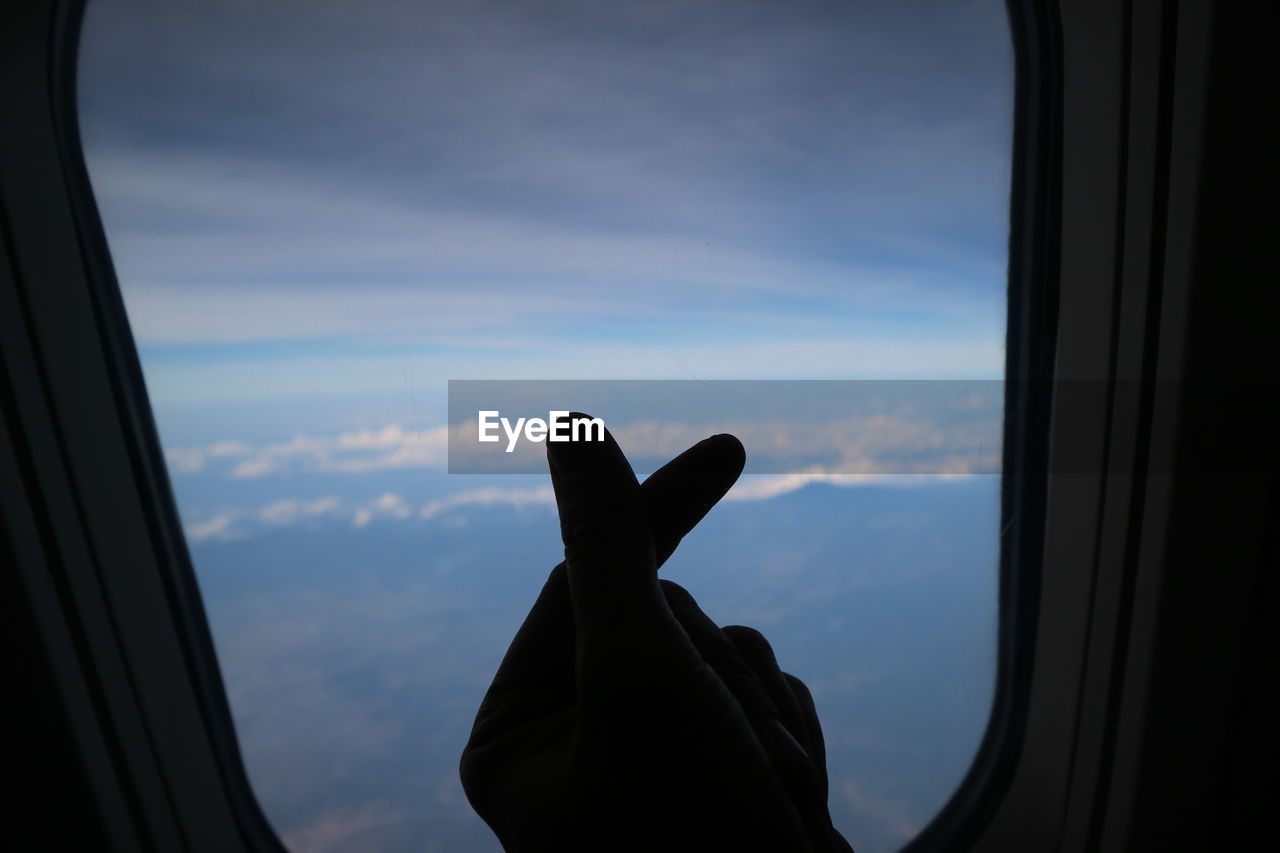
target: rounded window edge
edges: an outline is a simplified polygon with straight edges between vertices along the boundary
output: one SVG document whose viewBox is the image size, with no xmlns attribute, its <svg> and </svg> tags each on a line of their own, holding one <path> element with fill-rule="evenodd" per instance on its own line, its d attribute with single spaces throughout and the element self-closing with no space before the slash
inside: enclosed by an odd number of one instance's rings
<svg viewBox="0 0 1280 853">
<path fill-rule="evenodd" d="M 1057 331 L 1057 286 L 1061 168 L 1062 66 L 1061 27 L 1056 4 L 1039 0 L 1006 0 L 1014 57 L 1014 133 L 1012 142 L 1005 385 L 1004 470 L 1019 472 L 1002 476 L 997 653 L 994 694 L 987 726 L 969 769 L 944 806 L 914 839 L 902 848 L 902 853 L 969 849 L 980 839 L 1011 785 L 1022 750 L 1031 695 L 1046 512 L 1052 384 Z"/>
<path fill-rule="evenodd" d="M 1044 523 L 1050 385 L 1055 339 L 1057 213 L 1060 175 L 1061 38 L 1056 6 L 1041 0 L 1007 0 L 1015 62 L 1014 123 L 1010 208 L 1005 421 L 1004 429 L 1005 469 L 1020 471 L 1002 482 L 997 657 L 995 689 L 988 723 L 968 771 L 947 802 L 919 834 L 902 848 L 903 853 L 964 849 L 978 839 L 1011 782 L 1022 741 L 1029 698 Z M 102 358 L 113 381 L 112 392 L 136 481 L 193 688 L 201 700 L 206 734 L 218 758 L 222 784 L 247 849 L 285 851 L 254 794 L 245 769 L 191 558 L 183 535 L 143 377 L 81 149 L 76 94 L 77 55 L 81 23 L 88 0 L 56 0 L 48 57 L 52 119 L 81 255 L 103 342 Z"/>
<path fill-rule="evenodd" d="M 152 547 L 170 608 L 171 621 L 193 691 L 200 701 L 202 729 L 217 761 L 221 788 L 237 824 L 236 832 L 248 850 L 284 853 L 284 848 L 254 794 L 243 761 L 211 633 L 179 517 L 137 353 L 84 158 L 80 136 L 77 93 L 78 53 L 81 28 L 88 0 L 55 0 L 48 53 L 50 112 L 61 171 L 74 221 L 75 235 L 102 344 L 101 358 L 112 381 L 111 392 Z"/>
</svg>

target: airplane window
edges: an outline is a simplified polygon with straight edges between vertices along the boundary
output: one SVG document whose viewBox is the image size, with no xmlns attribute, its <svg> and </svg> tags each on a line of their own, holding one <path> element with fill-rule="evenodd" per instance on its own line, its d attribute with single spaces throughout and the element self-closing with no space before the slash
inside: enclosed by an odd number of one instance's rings
<svg viewBox="0 0 1280 853">
<path fill-rule="evenodd" d="M 972 402 L 972 382 L 986 382 L 989 421 L 998 424 L 1004 356 L 1014 54 L 1001 2 L 663 2 L 590 4 L 568 0 L 412 3 L 93 0 L 85 16 L 77 81 L 85 156 L 133 330 L 254 793 L 291 851 L 498 851 L 497 840 L 469 807 L 458 780 L 458 758 L 493 672 L 562 547 L 546 473 L 449 474 L 448 380 L 859 380 L 892 396 L 903 383 L 931 380 Z M 991 707 L 996 666 L 1000 447 L 987 443 L 978 454 L 919 468 L 863 456 L 858 471 L 814 464 L 752 471 L 688 539 L 662 573 L 687 587 L 716 622 L 760 628 L 783 664 L 811 687 L 826 734 L 832 820 L 860 853 L 891 853 L 914 838 L 957 788 L 979 745 Z M 936 426 L 904 404 L 875 422 L 914 447 L 940 447 Z M 746 450 L 766 457 L 766 429 Z"/>
</svg>

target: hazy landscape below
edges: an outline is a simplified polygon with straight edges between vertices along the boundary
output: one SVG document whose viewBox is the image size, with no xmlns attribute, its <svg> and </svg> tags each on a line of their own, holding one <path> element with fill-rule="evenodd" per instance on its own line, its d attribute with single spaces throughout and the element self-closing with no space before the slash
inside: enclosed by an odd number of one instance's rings
<svg viewBox="0 0 1280 853">
<path fill-rule="evenodd" d="M 553 507 L 471 504 L 424 519 L 387 513 L 357 527 L 348 519 L 322 515 L 196 541 L 193 553 L 251 780 L 272 824 L 295 851 L 498 851 L 500 846 L 466 804 L 456 767 L 476 708 L 500 657 L 560 552 Z M 967 768 L 987 720 L 995 657 L 998 476 L 981 476 L 957 481 L 847 488 L 817 483 L 769 499 L 725 502 L 686 540 L 662 573 L 686 586 L 718 623 L 757 626 L 771 639 L 783 667 L 807 681 L 815 696 L 827 738 L 833 819 L 861 853 L 890 853 L 912 837 L 936 813 Z"/>
</svg>

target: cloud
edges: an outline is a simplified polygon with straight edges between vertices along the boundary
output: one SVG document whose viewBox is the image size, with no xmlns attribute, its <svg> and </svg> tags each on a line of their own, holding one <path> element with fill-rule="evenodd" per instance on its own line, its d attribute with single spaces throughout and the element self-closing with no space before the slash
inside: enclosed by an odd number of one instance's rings
<svg viewBox="0 0 1280 853">
<path fill-rule="evenodd" d="M 303 823 L 284 832 L 283 839 L 286 848 L 297 853 L 334 853 L 363 846 L 359 839 L 369 833 L 406 820 L 407 814 L 379 803 L 364 803 L 359 805 L 322 812 Z"/>
<path fill-rule="evenodd" d="M 757 413 L 739 399 L 725 404 L 726 413 L 694 423 L 675 419 L 607 422 L 610 430 L 638 473 L 652 471 L 712 434 L 728 433 L 737 437 L 747 450 L 747 473 L 816 476 L 967 475 L 998 472 L 1001 461 L 1001 408 L 998 398 L 987 407 L 975 407 L 971 398 L 961 402 L 959 410 L 953 403 L 897 404 L 878 412 L 879 403 L 868 405 L 854 400 L 842 408 L 811 412 L 800 407 L 810 400 L 796 400 L 795 412 L 782 417 Z M 475 419 L 453 425 L 448 467 L 452 473 L 540 473 L 546 470 L 544 444 L 525 441 L 480 443 Z M 687 384 L 703 394 L 696 402 L 667 400 L 656 404 L 680 412 L 713 399 L 707 385 Z M 502 411 L 520 411 L 499 393 L 480 405 Z M 775 384 L 756 394 L 761 409 L 771 402 L 763 399 L 768 393 L 781 394 Z M 599 399 L 623 409 L 630 402 L 623 391 L 620 403 L 597 391 Z M 567 396 L 576 392 L 557 389 L 546 393 Z M 834 390 L 821 388 L 825 404 Z"/>
<path fill-rule="evenodd" d="M 850 415 L 829 420 L 743 418 L 723 424 L 644 423 L 620 426 L 613 432 L 632 456 L 670 458 L 708 435 L 727 431 L 738 437 L 747 449 L 749 472 L 807 476 L 855 477 L 848 484 L 857 484 L 857 477 L 911 474 L 934 475 L 966 475 L 991 471 L 990 465 L 999 465 L 1000 423 L 996 414 L 980 420 L 956 420 L 947 417 L 948 412 L 906 412 Z"/>
<path fill-rule="evenodd" d="M 449 510 L 464 506 L 480 506 L 485 507 L 497 505 L 520 507 L 535 505 L 555 506 L 554 491 L 550 485 L 524 489 L 493 487 L 460 492 L 445 498 L 433 499 L 423 506 L 419 512 L 419 517 L 423 519 L 432 519 Z"/>
<path fill-rule="evenodd" d="M 412 510 L 401 496 L 395 493 L 388 492 L 371 501 L 368 505 L 358 508 L 352 518 L 352 525 L 357 528 L 365 526 L 376 517 L 385 517 L 400 520 L 408 518 L 412 515 Z"/>
<path fill-rule="evenodd" d="M 358 202 L 349 187 L 321 190 L 314 175 L 291 175 L 276 164 L 149 158 L 143 164 L 100 154 L 95 176 L 111 224 L 112 205 L 139 212 L 117 214 L 112 243 L 133 328 L 142 344 L 431 336 L 432 341 L 464 341 L 523 334 L 532 328 L 574 327 L 584 320 L 612 325 L 637 321 L 723 320 L 722 312 L 731 306 L 740 326 L 794 327 L 796 316 L 829 323 L 833 312 L 849 317 L 888 311 L 981 322 L 1001 309 L 1002 258 L 968 258 L 925 244 L 902 259 L 855 258 L 718 236 L 708 223 L 696 230 L 672 225 L 635 232 L 619 226 L 516 219 L 498 212 L 483 216 L 381 199 Z M 167 197 L 181 197 L 204 227 L 177 232 L 145 223 L 154 202 L 142 194 L 148 186 Z"/>
<path fill-rule="evenodd" d="M 644 14 L 620 8 L 530 11 L 399 8 L 368 17 L 335 2 L 266 15 L 257 4 L 226 2 L 215 17 L 165 3 L 106 3 L 86 19 L 82 53 L 82 123 L 87 159 L 136 337 L 144 343 L 404 336 L 459 340 L 588 326 L 634 330 L 636 319 L 723 326 L 725 311 L 748 313 L 753 323 L 803 329 L 806 323 L 885 310 L 978 321 L 1002 309 L 1012 86 L 1007 28 L 999 2 L 948 5 L 925 16 L 851 3 L 816 16 L 805 5 L 735 4 L 733 16 L 666 3 Z"/>
<path fill-rule="evenodd" d="M 205 453 L 210 457 L 215 458 L 221 458 L 242 456 L 247 455 L 252 452 L 252 448 L 248 444 L 238 441 L 219 441 L 210 445 L 205 449 Z"/>
<path fill-rule="evenodd" d="M 356 474 L 395 469 L 444 466 L 447 460 L 447 427 L 442 426 L 422 431 L 406 430 L 398 424 L 390 424 L 378 430 L 366 430 L 329 436 L 296 435 L 287 441 L 268 443 L 257 447 L 241 442 L 218 442 L 203 448 L 176 448 L 166 452 L 174 473 L 192 473 L 204 470 L 209 459 L 238 459 L 226 474 L 233 479 L 256 479 L 295 470 Z"/>
<path fill-rule="evenodd" d="M 846 779 L 838 785 L 839 794 L 851 810 L 860 817 L 876 824 L 893 839 L 903 842 L 915 837 L 921 829 L 921 821 L 914 813 L 916 809 L 913 803 L 887 797 L 874 791 L 873 786 L 857 779 Z"/>
<path fill-rule="evenodd" d="M 201 471 L 204 467 L 206 452 L 200 448 L 173 448 L 165 451 L 165 455 L 170 471 L 177 473 L 193 473 Z"/>
<path fill-rule="evenodd" d="M 348 519 L 352 528 L 365 528 L 377 520 L 399 522 L 436 521 L 450 527 L 466 525 L 466 517 L 452 514 L 457 509 L 506 507 L 520 509 L 531 507 L 555 508 L 555 496 L 551 485 L 524 487 L 487 487 L 465 490 L 430 500 L 416 507 L 402 495 L 389 491 L 363 501 L 345 501 L 335 496 L 304 499 L 290 498 L 280 499 L 257 508 L 235 507 L 223 508 L 185 526 L 186 535 L 191 542 L 226 541 L 248 537 L 256 530 L 287 527 L 304 522 L 321 522 Z M 912 487 L 940 480 L 963 479 L 973 475 L 963 474 L 908 475 L 873 474 L 857 475 L 812 471 L 785 475 L 745 475 L 727 494 L 723 500 L 738 502 L 771 500 L 817 483 L 846 488 L 869 486 Z"/>
<path fill-rule="evenodd" d="M 798 397 L 792 414 L 782 417 L 745 411 L 741 400 L 730 400 L 722 417 L 697 423 L 675 420 L 612 421 L 608 426 L 638 471 L 651 471 L 710 435 L 726 432 L 737 436 L 747 449 L 747 473 L 788 475 L 756 489 L 788 490 L 813 481 L 847 484 L 882 482 L 891 475 L 961 476 L 998 472 L 1001 461 L 1001 406 L 999 389 L 987 396 L 969 393 L 957 400 L 906 397 L 906 402 L 865 404 L 852 399 L 844 408 L 832 407 L 829 388 L 821 386 L 822 401 L 830 410 L 808 414 Z M 166 452 L 174 475 L 205 473 L 241 481 L 301 472 L 360 475 L 388 471 L 419 469 L 449 470 L 455 473 L 545 474 L 544 444 L 518 441 L 514 453 L 505 453 L 506 443 L 479 444 L 474 418 L 458 424 L 409 431 L 396 422 L 379 428 L 325 435 L 296 435 L 288 440 L 259 445 L 222 441 L 203 447 L 172 448 Z M 625 408 L 629 401 L 624 393 L 612 405 Z M 480 492 L 471 498 L 478 503 L 493 492 Z M 667 401 L 668 408 L 690 404 Z"/>
<path fill-rule="evenodd" d="M 193 542 L 224 541 L 247 537 L 254 528 L 278 528 L 292 526 L 303 522 L 348 519 L 354 527 L 365 527 L 374 519 L 406 520 L 416 512 L 403 496 L 392 492 L 385 492 L 373 498 L 360 502 L 345 501 L 333 495 L 307 499 L 287 498 L 276 500 L 255 509 L 240 507 L 222 508 L 198 520 L 187 523 L 185 527 L 187 538 Z"/>
<path fill-rule="evenodd" d="M 371 456 L 361 457 L 329 458 L 320 466 L 320 470 L 339 472 L 356 473 L 394 469 L 430 467 L 443 467 L 447 460 L 447 427 L 442 426 L 421 432 L 404 432 L 397 427 L 393 443 L 372 448 L 358 448 L 382 451 Z M 348 447 L 340 447 L 345 450 L 356 449 Z"/>
<path fill-rule="evenodd" d="M 354 433 L 346 433 L 339 436 L 337 446 L 342 449 L 381 450 L 399 447 L 406 440 L 406 435 L 403 429 L 397 424 L 391 424 L 379 430 L 364 429 Z"/>
<path fill-rule="evenodd" d="M 257 519 L 266 524 L 276 526 L 293 524 L 303 519 L 337 515 L 341 506 L 341 501 L 336 497 L 331 496 L 305 502 L 289 499 L 279 500 L 260 509 L 256 515 Z"/>
<path fill-rule="evenodd" d="M 821 483 L 838 487 L 879 486 L 891 486 L 908 487 L 939 479 L 952 479 L 966 475 L 855 474 L 837 474 L 815 471 L 807 473 L 750 475 L 742 477 L 726 495 L 724 499 L 731 501 L 749 501 L 766 500 L 796 491 L 814 483 Z"/>
<path fill-rule="evenodd" d="M 189 539 L 196 542 L 203 542 L 209 540 L 216 540 L 225 541 L 241 537 L 246 534 L 234 527 L 235 523 L 243 517 L 243 512 L 239 510 L 223 510 L 202 521 L 186 526 L 186 533 Z"/>
<path fill-rule="evenodd" d="M 454 329 L 426 336 L 434 346 L 423 347 L 424 335 L 386 335 L 397 343 L 393 351 L 339 343 L 298 354 L 284 344 L 265 345 L 251 360 L 229 352 L 195 362 L 168 349 L 143 353 L 149 391 L 158 406 L 171 411 L 190 403 L 275 403 L 283 399 L 319 395 L 380 393 L 410 403 L 410 395 L 441 394 L 448 380 L 464 376 L 473 379 L 637 379 L 653 380 L 766 379 L 945 379 L 1000 378 L 1004 361 L 999 312 L 994 308 L 987 320 L 992 329 L 978 332 L 938 327 L 925 338 L 880 328 L 823 328 L 819 318 L 806 330 L 783 328 L 767 336 L 737 333 L 736 328 L 758 328 L 761 322 L 725 307 L 714 321 L 724 332 L 717 339 L 674 340 L 664 336 L 638 340 L 619 334 L 553 345 L 533 334 L 547 327 L 535 323 L 502 336 L 467 336 Z M 563 316 L 588 327 L 594 324 L 568 311 Z M 412 389 L 404 374 L 411 369 L 416 380 Z M 423 408 L 425 414 L 443 413 Z"/>
<path fill-rule="evenodd" d="M 232 476 L 241 479 L 250 479 L 265 476 L 279 471 L 279 466 L 270 458 L 263 456 L 239 464 L 232 472 Z"/>
</svg>

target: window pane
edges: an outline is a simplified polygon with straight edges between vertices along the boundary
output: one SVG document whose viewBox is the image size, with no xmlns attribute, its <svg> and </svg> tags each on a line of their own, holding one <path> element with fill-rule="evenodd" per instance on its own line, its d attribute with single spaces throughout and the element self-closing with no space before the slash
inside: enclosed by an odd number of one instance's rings
<svg viewBox="0 0 1280 853">
<path fill-rule="evenodd" d="M 462 795 L 456 766 L 481 695 L 561 547 L 545 475 L 447 475 L 443 439 L 447 379 L 1002 379 L 1013 54 L 1000 2 L 491 2 L 410 3 L 93 0 L 86 18 L 79 66 L 84 149 L 140 354 L 253 787 L 272 823 L 292 850 L 499 850 Z M 688 587 L 717 622 L 757 626 L 770 638 L 784 667 L 810 684 L 827 734 L 833 820 L 861 853 L 897 850 L 942 806 L 970 763 L 990 712 L 995 662 L 1000 477 L 960 467 L 950 476 L 750 477 L 686 541 L 663 573 Z"/>
</svg>

